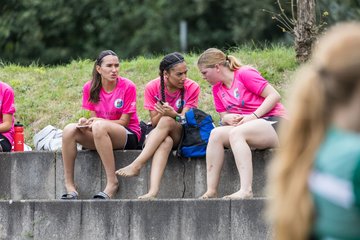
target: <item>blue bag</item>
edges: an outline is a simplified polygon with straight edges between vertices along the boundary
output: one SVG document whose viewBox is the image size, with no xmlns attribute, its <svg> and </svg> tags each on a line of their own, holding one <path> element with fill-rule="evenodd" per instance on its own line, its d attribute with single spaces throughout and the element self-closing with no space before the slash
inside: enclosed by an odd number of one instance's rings
<svg viewBox="0 0 360 240">
<path fill-rule="evenodd" d="M 187 112 L 185 114 L 186 123 L 183 124 L 183 134 L 181 143 L 179 145 L 178 152 L 178 156 L 191 158 L 192 157 L 202 157 L 206 155 L 206 149 L 209 137 L 211 132 L 215 127 L 212 117 L 208 114 L 196 108 L 192 108 Z"/>
</svg>

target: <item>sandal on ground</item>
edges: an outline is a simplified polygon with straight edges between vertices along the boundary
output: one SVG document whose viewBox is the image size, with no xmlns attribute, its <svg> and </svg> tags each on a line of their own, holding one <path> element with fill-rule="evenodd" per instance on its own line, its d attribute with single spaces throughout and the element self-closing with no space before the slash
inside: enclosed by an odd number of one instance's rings
<svg viewBox="0 0 360 240">
<path fill-rule="evenodd" d="M 66 193 L 61 196 L 61 199 L 64 200 L 77 200 L 78 198 L 78 193 L 74 191 L 72 192 Z"/>
<path fill-rule="evenodd" d="M 93 196 L 94 199 L 101 199 L 106 200 L 111 199 L 109 195 L 104 192 L 100 191 L 102 192 L 100 192 Z"/>
</svg>

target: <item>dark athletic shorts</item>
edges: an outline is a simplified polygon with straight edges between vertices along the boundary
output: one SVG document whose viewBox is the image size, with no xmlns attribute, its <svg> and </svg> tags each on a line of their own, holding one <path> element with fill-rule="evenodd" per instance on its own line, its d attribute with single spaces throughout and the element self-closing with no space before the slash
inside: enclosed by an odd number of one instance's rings
<svg viewBox="0 0 360 240">
<path fill-rule="evenodd" d="M 129 128 L 125 127 L 127 131 L 127 139 L 124 149 L 137 149 L 138 145 L 138 139 L 136 134 L 131 130 Z"/>
<path fill-rule="evenodd" d="M 278 134 L 278 128 L 281 121 L 285 120 L 287 120 L 281 117 L 271 116 L 267 117 L 263 117 L 262 119 L 264 119 L 264 120 L 272 122 L 271 124 L 277 134 Z"/>
<path fill-rule="evenodd" d="M 10 152 L 12 148 L 11 144 L 7 138 L 5 137 L 0 133 L 0 144 L 2 148 L 2 151 L 5 152 Z"/>
</svg>

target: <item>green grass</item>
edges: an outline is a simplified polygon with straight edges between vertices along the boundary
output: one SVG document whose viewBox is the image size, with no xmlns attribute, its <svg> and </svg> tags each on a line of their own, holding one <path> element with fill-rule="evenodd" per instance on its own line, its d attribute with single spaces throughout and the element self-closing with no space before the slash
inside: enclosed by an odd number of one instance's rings
<svg viewBox="0 0 360 240">
<path fill-rule="evenodd" d="M 93 66 L 93 62 L 89 60 L 78 60 L 64 66 L 45 67 L 41 66 L 33 65 L 25 67 L 11 64 L 6 64 L 0 65 L 0 81 L 10 84 L 13 88 L 15 92 L 15 101 L 17 110 L 15 115 L 16 119 L 24 124 L 25 128 L 25 142 L 33 147 L 33 135 L 44 127 L 50 124 L 61 129 L 67 124 L 71 122 L 75 122 L 82 116 L 86 115 L 86 111 L 81 109 L 81 104 L 82 98 L 81 93 L 83 84 L 90 79 Z M 262 50 L 245 47 L 231 50 L 230 54 L 239 58 L 243 64 L 248 64 L 256 67 L 271 84 L 284 96 L 291 76 L 297 66 L 293 49 L 281 46 L 273 46 Z M 157 77 L 159 64 L 163 56 L 159 56 L 151 58 L 139 57 L 129 61 L 121 61 L 120 71 L 120 75 L 130 79 L 137 85 L 137 108 L 140 119 L 144 120 L 148 120 L 148 112 L 143 109 L 143 98 L 144 86 L 148 81 Z M 201 87 L 201 94 L 199 100 L 199 108 L 211 114 L 217 124 L 219 118 L 214 109 L 210 86 L 201 76 L 196 66 L 198 55 L 193 53 L 184 55 L 189 68 L 188 77 L 199 83 Z"/>
</svg>

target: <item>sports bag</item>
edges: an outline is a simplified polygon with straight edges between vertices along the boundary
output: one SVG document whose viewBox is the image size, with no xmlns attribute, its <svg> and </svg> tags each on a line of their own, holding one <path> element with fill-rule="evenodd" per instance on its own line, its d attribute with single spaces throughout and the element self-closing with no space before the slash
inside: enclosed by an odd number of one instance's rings
<svg viewBox="0 0 360 240">
<path fill-rule="evenodd" d="M 61 150 L 62 144 L 62 130 L 55 127 L 51 125 L 45 126 L 42 130 L 35 134 L 33 138 L 34 144 L 36 150 L 43 150 L 56 151 Z"/>
<path fill-rule="evenodd" d="M 178 156 L 191 158 L 192 157 L 202 157 L 206 155 L 206 149 L 209 137 L 211 132 L 215 127 L 212 117 L 208 114 L 196 108 L 192 108 L 187 112 L 185 114 L 185 119 L 186 121 L 183 125 L 183 134 L 181 143 L 179 145 L 178 152 Z"/>
</svg>

